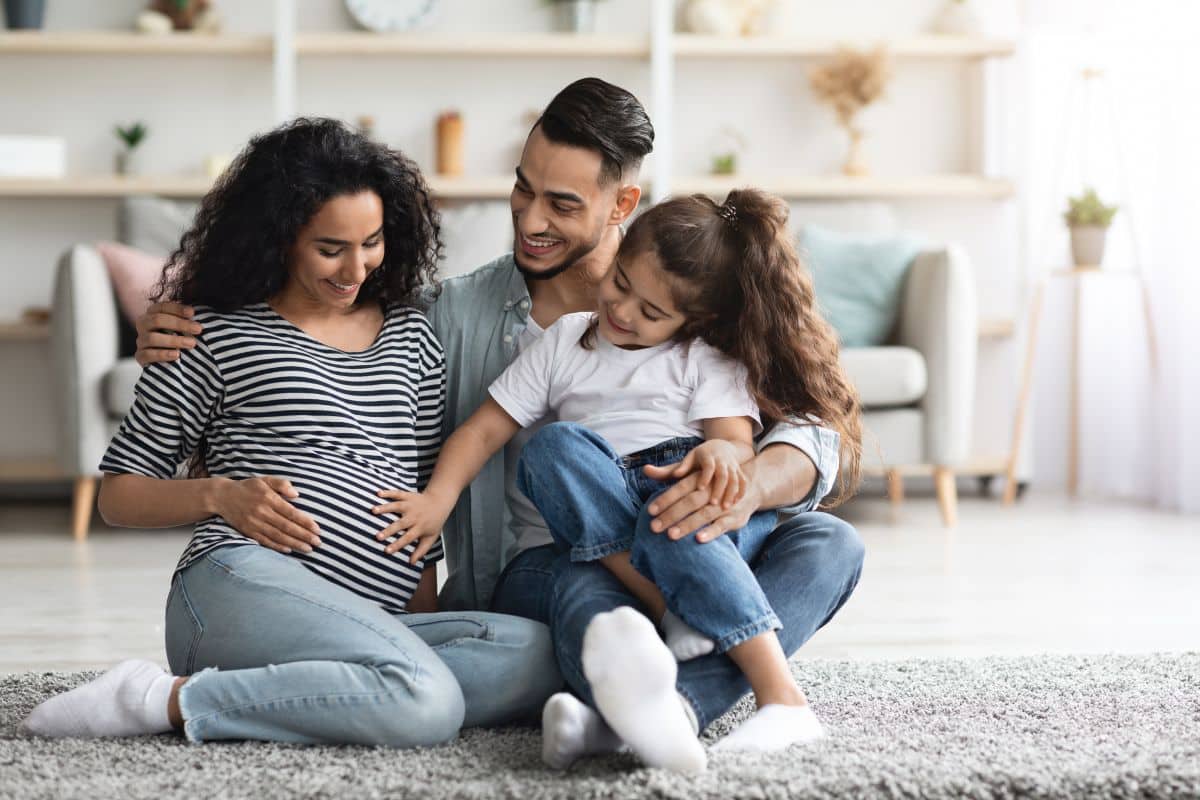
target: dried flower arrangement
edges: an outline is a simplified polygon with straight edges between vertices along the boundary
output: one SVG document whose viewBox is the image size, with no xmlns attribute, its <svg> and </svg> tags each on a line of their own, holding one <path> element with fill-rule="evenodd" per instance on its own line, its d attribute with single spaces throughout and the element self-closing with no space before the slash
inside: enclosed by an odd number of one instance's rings
<svg viewBox="0 0 1200 800">
<path fill-rule="evenodd" d="M 868 171 L 861 154 L 862 129 L 856 124 L 856 117 L 861 110 L 882 96 L 891 75 L 890 58 L 885 47 L 881 46 L 869 52 L 863 52 L 849 48 L 842 48 L 828 61 L 814 68 L 809 75 L 810 86 L 819 100 L 833 108 L 839 124 L 846 130 L 850 138 L 850 151 L 842 172 L 848 175 L 865 175 Z"/>
</svg>

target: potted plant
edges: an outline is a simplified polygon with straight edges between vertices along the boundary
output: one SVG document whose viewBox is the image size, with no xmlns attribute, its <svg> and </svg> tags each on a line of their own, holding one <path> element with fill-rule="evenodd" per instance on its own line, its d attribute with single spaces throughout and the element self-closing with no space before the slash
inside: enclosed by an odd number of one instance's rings
<svg viewBox="0 0 1200 800">
<path fill-rule="evenodd" d="M 546 0 L 552 5 L 556 7 L 559 15 L 559 26 L 562 31 L 577 33 L 591 33 L 595 32 L 596 5 L 599 0 Z"/>
<path fill-rule="evenodd" d="M 1107 231 L 1119 207 L 1104 205 L 1093 188 L 1087 187 L 1082 195 L 1068 198 L 1068 207 L 1064 214 L 1064 219 L 1070 230 L 1072 255 L 1075 266 L 1095 268 L 1101 264 L 1105 248 Z"/>
<path fill-rule="evenodd" d="M 115 133 L 122 144 L 121 149 L 117 152 L 115 162 L 115 170 L 118 175 L 129 175 L 132 171 L 132 158 L 135 150 L 145 138 L 148 132 L 144 123 L 136 122 L 127 126 L 115 125 Z"/>
</svg>

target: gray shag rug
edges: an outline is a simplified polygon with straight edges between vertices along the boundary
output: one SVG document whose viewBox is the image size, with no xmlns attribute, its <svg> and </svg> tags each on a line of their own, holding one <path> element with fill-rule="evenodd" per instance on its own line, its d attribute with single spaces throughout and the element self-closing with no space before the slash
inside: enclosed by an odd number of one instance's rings
<svg viewBox="0 0 1200 800">
<path fill-rule="evenodd" d="M 18 732 L 18 723 L 33 706 L 50 695 L 73 687 L 96 674 L 25 674 L 0 678 L 0 798 L 341 798 L 636 798 L 1051 797 L 1200 797 L 1200 653 L 1142 656 L 1046 657 L 864 662 L 796 661 L 793 667 L 831 736 L 817 745 L 769 755 L 711 755 L 708 772 L 692 778 L 640 767 L 632 756 L 617 755 L 583 761 L 566 773 L 553 772 L 539 763 L 540 735 L 534 727 L 465 731 L 453 745 L 407 752 L 359 747 L 306 747 L 247 742 L 194 746 L 173 735 L 121 740 L 43 740 Z M 752 711 L 749 697 L 708 730 L 706 742 L 718 738 Z"/>
</svg>

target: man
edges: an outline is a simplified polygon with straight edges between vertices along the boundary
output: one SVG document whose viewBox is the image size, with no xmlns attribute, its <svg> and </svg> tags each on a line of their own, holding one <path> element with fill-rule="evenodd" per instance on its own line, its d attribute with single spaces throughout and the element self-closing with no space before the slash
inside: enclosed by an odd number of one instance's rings
<svg viewBox="0 0 1200 800">
<path fill-rule="evenodd" d="M 611 265 L 621 238 L 621 227 L 640 203 L 639 167 L 652 148 L 654 131 L 644 109 L 632 94 L 596 78 L 573 82 L 553 99 L 525 142 L 511 197 L 514 232 L 514 251 L 468 275 L 448 280 L 429 314 L 447 358 L 447 406 L 443 433 L 445 438 L 486 398 L 488 386 L 520 352 L 563 314 L 595 309 L 592 289 Z M 852 526 L 814 509 L 832 486 L 838 470 L 838 435 L 820 427 L 780 424 L 760 438 L 757 457 L 744 466 L 751 483 L 743 499 L 729 510 L 710 505 L 693 476 L 683 478 L 650 509 L 658 515 L 653 528 L 674 539 L 695 533 L 703 541 L 738 528 L 758 509 L 777 509 L 797 515 L 777 527 L 751 566 L 784 627 L 779 634 L 785 653 L 792 654 L 841 607 L 857 583 L 863 556 L 862 544 Z M 550 625 L 562 673 L 572 689 L 587 702 L 593 699 L 581 665 L 585 632 L 598 614 L 639 603 L 601 564 L 571 562 L 554 544 L 535 508 L 516 490 L 516 463 L 521 447 L 538 425 L 525 430 L 489 462 L 460 500 L 444 531 L 449 573 L 439 599 L 441 609 L 490 609 L 540 620 Z M 725 655 L 710 654 L 680 664 L 673 688 L 679 698 L 676 721 L 649 714 L 626 723 L 654 729 L 636 740 L 665 742 L 664 747 L 633 746 L 648 765 L 670 765 L 680 760 L 668 733 L 685 723 L 697 734 L 748 691 L 746 679 Z M 586 704 L 559 703 L 544 715 L 544 758 L 562 768 L 581 755 L 618 748 L 622 740 Z M 153 306 L 139 322 L 138 361 L 143 364 L 172 357 L 173 348 L 192 343 L 170 334 L 196 331 L 179 306 Z M 785 746 L 789 737 L 750 729 L 739 740 L 759 750 Z M 662 480 L 672 478 L 670 467 L 651 473 Z M 642 673 L 637 663 L 628 664 L 631 679 Z"/>
</svg>

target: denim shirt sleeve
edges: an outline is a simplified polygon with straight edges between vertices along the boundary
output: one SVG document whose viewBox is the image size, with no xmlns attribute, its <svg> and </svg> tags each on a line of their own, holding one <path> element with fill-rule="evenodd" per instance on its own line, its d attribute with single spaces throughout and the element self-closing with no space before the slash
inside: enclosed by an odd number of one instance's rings
<svg viewBox="0 0 1200 800">
<path fill-rule="evenodd" d="M 837 478 L 840 462 L 840 435 L 834 431 L 816 424 L 785 420 L 777 423 L 756 442 L 758 453 L 773 444 L 787 444 L 803 452 L 815 464 L 817 475 L 814 484 L 808 495 L 798 503 L 778 509 L 779 513 L 792 515 L 815 510 L 832 489 Z"/>
</svg>

